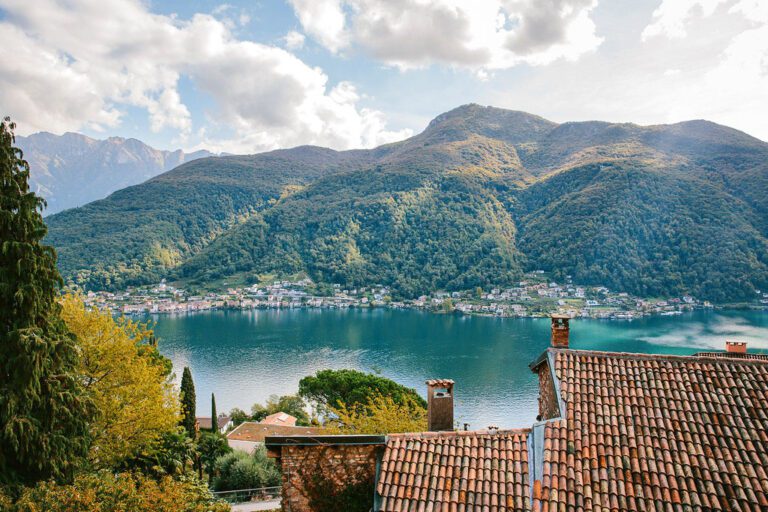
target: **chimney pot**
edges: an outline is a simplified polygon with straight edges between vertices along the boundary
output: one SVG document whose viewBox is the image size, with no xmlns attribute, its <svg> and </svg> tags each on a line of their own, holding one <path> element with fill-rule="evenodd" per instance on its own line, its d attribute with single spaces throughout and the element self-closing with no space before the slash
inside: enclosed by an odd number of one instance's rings
<svg viewBox="0 0 768 512">
<path fill-rule="evenodd" d="M 726 350 L 728 353 L 745 354 L 747 351 L 747 342 L 726 341 Z"/>
<path fill-rule="evenodd" d="M 551 317 L 551 343 L 554 348 L 569 348 L 569 324 L 570 316 L 561 314 L 553 314 Z"/>
<path fill-rule="evenodd" d="M 454 408 L 453 393 L 454 381 L 449 379 L 433 379 L 426 381 L 427 386 L 428 418 L 428 430 L 435 432 L 453 430 L 454 424 Z"/>
</svg>

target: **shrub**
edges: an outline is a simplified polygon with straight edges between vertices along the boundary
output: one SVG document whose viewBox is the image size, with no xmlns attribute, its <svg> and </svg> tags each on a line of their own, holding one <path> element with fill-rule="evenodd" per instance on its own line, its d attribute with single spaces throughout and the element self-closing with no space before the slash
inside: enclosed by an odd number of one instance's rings
<svg viewBox="0 0 768 512">
<path fill-rule="evenodd" d="M 225 512 L 230 510 L 229 505 L 221 501 L 215 500 L 209 490 L 197 480 L 180 479 L 175 480 L 167 476 L 157 480 L 138 473 L 124 473 L 116 475 L 110 472 L 105 471 L 78 476 L 72 485 L 58 485 L 51 481 L 42 482 L 33 487 L 25 488 L 15 504 L 10 505 L 8 500 L 4 503 L 0 497 L 0 504 L 4 505 L 2 510 L 10 512 L 130 512 L 150 511 L 155 512 Z"/>
<path fill-rule="evenodd" d="M 268 458 L 264 447 L 260 447 L 251 455 L 237 450 L 221 457 L 216 461 L 215 470 L 216 476 L 213 481 L 213 488 L 217 491 L 233 490 L 276 486 L 280 485 L 281 479 L 280 472 L 273 460 Z"/>
</svg>

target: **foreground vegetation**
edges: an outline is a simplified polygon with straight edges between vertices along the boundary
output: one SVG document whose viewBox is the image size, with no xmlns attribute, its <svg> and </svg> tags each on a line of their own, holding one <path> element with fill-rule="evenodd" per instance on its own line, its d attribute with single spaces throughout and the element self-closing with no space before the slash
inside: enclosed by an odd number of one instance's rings
<svg viewBox="0 0 768 512">
<path fill-rule="evenodd" d="M 62 281 L 56 267 L 56 251 L 40 242 L 47 232 L 41 214 L 44 202 L 28 189 L 29 169 L 20 150 L 14 147 L 13 124 L 6 118 L 0 125 L 0 325 L 0 509 L 16 512 L 114 512 L 152 511 L 223 512 L 230 507 L 214 499 L 200 478 L 204 462 L 218 458 L 216 443 L 208 443 L 178 426 L 183 415 L 179 397 L 170 384 L 171 364 L 158 352 L 154 336 L 145 326 L 86 308 L 78 296 L 59 297 Z"/>
</svg>

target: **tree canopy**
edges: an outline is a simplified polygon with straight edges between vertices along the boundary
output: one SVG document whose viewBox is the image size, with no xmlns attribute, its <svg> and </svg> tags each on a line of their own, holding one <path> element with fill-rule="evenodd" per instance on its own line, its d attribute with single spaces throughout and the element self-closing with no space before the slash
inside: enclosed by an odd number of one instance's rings
<svg viewBox="0 0 768 512">
<path fill-rule="evenodd" d="M 92 409 L 77 372 L 79 363 L 75 340 L 60 317 L 60 307 L 57 302 L 61 281 L 56 265 L 56 254 L 52 247 L 40 243 L 47 231 L 41 213 L 45 202 L 29 189 L 29 167 L 20 150 L 14 146 L 14 124 L 7 118 L 0 123 L 0 483 L 17 484 L 30 484 L 49 477 L 62 478 L 69 476 L 88 450 L 89 438 L 88 422 Z"/>
<path fill-rule="evenodd" d="M 332 414 L 324 427 L 332 434 L 385 434 L 411 432 L 422 432 L 427 430 L 427 411 L 425 407 L 408 395 L 404 395 L 399 403 L 389 396 L 378 395 L 370 397 L 366 403 L 361 403 L 351 406 L 342 405 L 331 409 Z"/>
<path fill-rule="evenodd" d="M 68 294 L 62 301 L 62 317 L 70 331 L 76 335 L 81 354 L 79 370 L 86 392 L 93 402 L 96 412 L 89 425 L 93 442 L 88 459 L 94 467 L 109 468 L 118 464 L 124 459 L 146 450 L 165 433 L 174 429 L 180 420 L 178 396 L 166 374 L 166 365 L 151 342 L 154 338 L 144 325 L 125 319 L 115 320 L 110 313 L 87 309 L 79 297 Z"/>
<path fill-rule="evenodd" d="M 354 408 L 360 405 L 365 406 L 373 399 L 380 396 L 390 397 L 395 404 L 401 405 L 412 402 L 426 408 L 426 401 L 415 391 L 387 378 L 350 369 L 334 370 L 327 369 L 319 371 L 313 376 L 302 378 L 299 384 L 299 395 L 305 399 L 314 402 L 322 409 L 326 411 L 330 409 L 343 407 Z"/>
</svg>

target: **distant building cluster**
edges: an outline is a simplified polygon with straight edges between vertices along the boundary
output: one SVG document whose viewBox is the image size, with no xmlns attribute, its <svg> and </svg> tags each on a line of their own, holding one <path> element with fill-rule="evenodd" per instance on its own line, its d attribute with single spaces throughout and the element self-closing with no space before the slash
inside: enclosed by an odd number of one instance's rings
<svg viewBox="0 0 768 512">
<path fill-rule="evenodd" d="M 390 289 L 382 284 L 348 289 L 337 283 L 326 288 L 328 293 L 321 295 L 316 292 L 318 288 L 311 279 L 281 280 L 202 294 L 191 294 L 164 281 L 155 286 L 130 288 L 121 292 L 89 292 L 86 297 L 87 305 L 127 315 L 143 314 L 181 313 L 225 309 L 241 310 L 299 308 L 359 308 L 382 307 L 401 309 L 420 309 L 444 312 L 505 317 L 540 317 L 555 313 L 567 314 L 574 317 L 622 319 L 631 319 L 654 314 L 675 315 L 698 308 L 709 308 L 713 305 L 690 296 L 658 299 L 639 298 L 623 292 L 614 292 L 602 286 L 587 286 L 574 284 L 568 276 L 564 284 L 553 281 L 542 271 L 528 273 L 516 286 L 486 290 L 437 291 L 408 300 L 393 300 Z M 768 307 L 768 294 L 758 294 L 757 306 Z"/>
</svg>

